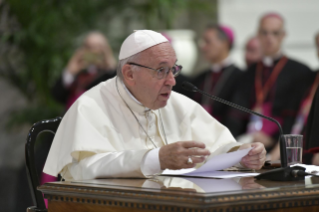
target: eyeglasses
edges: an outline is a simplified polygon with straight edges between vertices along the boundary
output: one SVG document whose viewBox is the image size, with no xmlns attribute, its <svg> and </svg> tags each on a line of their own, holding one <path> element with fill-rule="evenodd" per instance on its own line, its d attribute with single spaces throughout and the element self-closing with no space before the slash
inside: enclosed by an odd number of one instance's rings
<svg viewBox="0 0 319 212">
<path fill-rule="evenodd" d="M 156 75 L 156 78 L 161 79 L 166 78 L 171 70 L 174 77 L 178 76 L 182 69 L 182 66 L 180 65 L 175 65 L 171 68 L 168 67 L 157 69 L 158 70 L 148 67 L 138 64 L 134 63 L 128 63 L 129 65 L 133 65 L 149 69 L 155 71 Z"/>
</svg>

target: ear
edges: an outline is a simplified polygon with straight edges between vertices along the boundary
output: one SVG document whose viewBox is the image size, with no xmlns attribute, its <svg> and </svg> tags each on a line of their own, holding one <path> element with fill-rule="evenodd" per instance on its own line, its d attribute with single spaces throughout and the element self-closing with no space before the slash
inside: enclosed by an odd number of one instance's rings
<svg viewBox="0 0 319 212">
<path fill-rule="evenodd" d="M 131 85 L 133 85 L 135 82 L 134 77 L 134 73 L 131 67 L 131 65 L 127 64 L 125 64 L 122 68 L 122 72 L 124 81 L 128 84 Z"/>
</svg>

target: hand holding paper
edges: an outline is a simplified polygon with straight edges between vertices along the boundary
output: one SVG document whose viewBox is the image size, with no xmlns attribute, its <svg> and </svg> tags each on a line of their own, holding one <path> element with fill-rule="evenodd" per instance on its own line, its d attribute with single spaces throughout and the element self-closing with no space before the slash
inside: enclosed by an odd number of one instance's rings
<svg viewBox="0 0 319 212">
<path fill-rule="evenodd" d="M 239 150 L 248 148 L 252 148 L 252 150 L 244 157 L 242 159 L 240 163 L 245 167 L 258 170 L 259 169 L 263 166 L 266 159 L 266 151 L 263 144 L 258 142 L 254 143 L 248 144 L 243 144 L 239 149 Z"/>
<path fill-rule="evenodd" d="M 228 168 L 239 163 L 242 159 L 244 157 L 252 150 L 252 146 L 251 148 L 239 150 L 234 152 L 227 153 L 218 155 L 209 159 L 206 163 L 199 168 L 198 169 L 190 168 L 192 169 L 170 170 L 166 170 L 161 174 L 164 175 L 176 175 L 193 176 L 206 177 L 225 178 L 229 178 L 237 176 L 254 176 L 258 174 L 256 173 L 249 173 L 227 172 L 221 172 L 216 170 L 220 170 Z"/>
<path fill-rule="evenodd" d="M 209 150 L 205 149 L 205 144 L 201 142 L 191 141 L 185 141 L 181 142 L 178 142 L 166 145 L 161 148 L 159 152 L 159 157 L 161 168 L 162 170 L 167 169 L 173 169 L 192 168 L 197 164 L 195 163 L 200 163 L 204 161 L 205 160 L 205 156 L 210 155 L 210 154 Z M 189 164 L 187 163 L 189 155 L 193 155 L 191 157 L 193 163 Z"/>
</svg>

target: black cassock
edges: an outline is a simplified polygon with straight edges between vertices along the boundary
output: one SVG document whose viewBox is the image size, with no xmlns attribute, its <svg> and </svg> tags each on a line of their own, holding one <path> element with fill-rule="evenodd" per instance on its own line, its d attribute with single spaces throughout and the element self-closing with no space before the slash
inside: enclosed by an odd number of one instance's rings
<svg viewBox="0 0 319 212">
<path fill-rule="evenodd" d="M 238 83 L 238 79 L 244 72 L 234 65 L 230 65 L 223 68 L 218 73 L 214 73 L 211 69 L 206 70 L 195 78 L 192 82 L 198 88 L 212 94 L 229 101 L 231 100 Z M 230 107 L 218 102 L 215 102 L 203 96 L 199 93 L 194 93 L 193 99 L 200 104 L 216 119 L 227 127 L 225 118 L 226 118 L 229 111 Z"/>
<path fill-rule="evenodd" d="M 290 134 L 298 112 L 301 103 L 308 93 L 315 78 L 315 73 L 311 71 L 308 67 L 294 60 L 288 59 L 287 61 L 279 73 L 278 76 L 270 88 L 268 93 L 265 97 L 265 102 L 267 102 L 271 105 L 270 110 L 270 116 L 276 118 L 280 118 L 284 134 Z M 241 77 L 238 88 L 233 96 L 232 101 L 238 104 L 251 109 L 256 105 L 256 86 L 255 82 L 257 69 L 257 64 L 253 64 Z M 247 132 L 247 126 L 250 119 L 250 115 L 232 108 L 226 121 L 226 124 L 235 137 Z M 263 83 L 265 83 L 268 79 L 281 57 L 276 61 L 274 61 L 274 65 L 269 68 L 261 64 L 262 70 Z M 278 134 L 278 131 L 270 136 L 276 138 Z M 267 73 L 265 73 L 267 69 Z"/>
<path fill-rule="evenodd" d="M 306 132 L 304 140 L 304 159 L 306 164 L 311 163 L 312 152 L 313 153 L 318 153 L 319 151 L 319 86 L 317 89 L 312 103 L 310 112 L 308 116 L 307 126 L 306 127 Z"/>
</svg>

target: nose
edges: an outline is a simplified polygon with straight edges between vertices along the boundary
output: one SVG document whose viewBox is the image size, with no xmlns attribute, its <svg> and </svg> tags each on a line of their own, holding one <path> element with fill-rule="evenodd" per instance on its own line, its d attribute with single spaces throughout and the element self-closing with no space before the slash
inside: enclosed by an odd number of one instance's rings
<svg viewBox="0 0 319 212">
<path fill-rule="evenodd" d="M 166 84 L 172 86 L 172 87 L 176 85 L 176 81 L 174 76 L 172 72 L 173 71 L 170 71 L 166 79 Z"/>
</svg>

